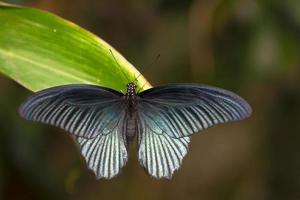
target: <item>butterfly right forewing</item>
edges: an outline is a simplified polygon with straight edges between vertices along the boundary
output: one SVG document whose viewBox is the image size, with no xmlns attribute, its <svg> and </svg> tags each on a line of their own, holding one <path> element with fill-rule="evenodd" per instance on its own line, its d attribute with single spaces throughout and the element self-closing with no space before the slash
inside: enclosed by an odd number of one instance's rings
<svg viewBox="0 0 300 200">
<path fill-rule="evenodd" d="M 163 86 L 147 90 L 139 94 L 140 99 L 139 104 L 139 112 L 146 124 L 155 132 L 159 134 L 166 134 L 172 137 L 177 138 L 186 137 L 217 124 L 244 119 L 251 115 L 251 108 L 247 102 L 237 95 L 229 91 L 214 87 L 199 85 L 178 84 L 176 85 Z"/>
</svg>

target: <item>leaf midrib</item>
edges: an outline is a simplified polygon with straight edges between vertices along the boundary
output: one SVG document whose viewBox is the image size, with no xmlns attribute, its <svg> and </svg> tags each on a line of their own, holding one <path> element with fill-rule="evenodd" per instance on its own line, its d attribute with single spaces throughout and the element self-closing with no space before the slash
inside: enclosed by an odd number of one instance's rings
<svg viewBox="0 0 300 200">
<path fill-rule="evenodd" d="M 84 79 L 79 78 L 78 76 L 74 76 L 71 74 L 61 70 L 59 70 L 56 68 L 52 68 L 47 66 L 40 63 L 35 62 L 32 60 L 30 60 L 22 56 L 14 54 L 14 53 L 9 52 L 2 49 L 0 49 L 0 53 L 5 55 L 6 56 L 18 59 L 31 64 L 42 68 L 54 73 L 58 75 L 64 75 L 66 77 L 72 78 L 72 79 L 80 81 L 81 83 L 94 84 L 96 84 L 95 83 L 88 81 Z"/>
</svg>

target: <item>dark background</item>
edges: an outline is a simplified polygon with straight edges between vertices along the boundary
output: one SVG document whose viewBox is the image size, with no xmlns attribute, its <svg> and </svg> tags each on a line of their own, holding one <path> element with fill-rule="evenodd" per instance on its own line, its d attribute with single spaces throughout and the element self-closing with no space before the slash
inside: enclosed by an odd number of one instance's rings
<svg viewBox="0 0 300 200">
<path fill-rule="evenodd" d="M 30 6 L 50 11 L 74 22 L 98 35 L 116 48 L 143 73 L 153 85 L 183 82 L 203 83 L 217 86 L 231 90 L 239 94 L 249 101 L 254 111 L 252 117 L 244 121 L 216 126 L 193 137 L 189 153 L 186 157 L 180 170 L 176 172 L 172 180 L 156 180 L 145 174 L 136 157 L 136 144 L 130 150 L 130 161 L 119 176 L 111 180 L 96 180 L 92 172 L 87 169 L 76 145 L 70 136 L 61 130 L 44 125 L 28 122 L 20 118 L 17 112 L 18 106 L 31 93 L 6 77 L 0 75 L 0 199 L 20 199 L 25 200 L 48 199 L 83 199 L 87 200 L 100 199 L 143 199 L 147 200 L 174 199 L 233 200 L 300 200 L 300 1 L 294 0 L 193 0 L 25 0 L 5 1 Z M 161 57 L 155 64 L 148 66 L 159 53 Z"/>
</svg>

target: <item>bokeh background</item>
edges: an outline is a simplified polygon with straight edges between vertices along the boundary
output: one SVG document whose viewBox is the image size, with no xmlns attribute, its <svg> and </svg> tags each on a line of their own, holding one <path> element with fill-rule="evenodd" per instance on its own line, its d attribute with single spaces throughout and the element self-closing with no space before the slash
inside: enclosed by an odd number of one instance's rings
<svg viewBox="0 0 300 200">
<path fill-rule="evenodd" d="M 158 200 L 162 199 L 237 200 L 300 200 L 300 1 L 294 0 L 135 0 L 10 0 L 5 2 L 30 6 L 50 11 L 74 22 L 98 35 L 116 48 L 143 73 L 153 85 L 184 82 L 203 83 L 217 86 L 231 90 L 239 94 L 249 101 L 254 111 L 252 117 L 244 121 L 216 126 L 193 137 L 189 153 L 186 157 L 180 170 L 176 172 L 172 180 L 156 180 L 145 174 L 136 157 L 136 144 L 130 150 L 130 161 L 119 176 L 111 180 L 96 180 L 92 172 L 87 169 L 76 145 L 70 136 L 61 130 L 44 125 L 31 123 L 20 118 L 17 112 L 19 104 L 32 93 L 0 74 L 0 199 L 20 199 L 24 200 L 57 199 L 87 200 L 100 199 L 132 199 Z M 158 54 L 162 55 L 158 61 L 150 65 Z"/>
</svg>

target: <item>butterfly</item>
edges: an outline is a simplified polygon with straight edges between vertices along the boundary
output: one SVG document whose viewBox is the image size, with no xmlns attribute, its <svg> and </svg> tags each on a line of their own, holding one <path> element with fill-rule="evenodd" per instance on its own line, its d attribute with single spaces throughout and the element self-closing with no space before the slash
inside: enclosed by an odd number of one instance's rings
<svg viewBox="0 0 300 200">
<path fill-rule="evenodd" d="M 217 124 L 245 119 L 250 116 L 252 111 L 250 105 L 241 97 L 229 91 L 211 86 L 192 84 L 178 84 L 155 87 L 141 92 L 137 91 L 135 83 L 127 83 L 127 93 L 122 93 L 112 89 L 95 85 L 77 84 L 58 86 L 40 91 L 28 98 L 20 107 L 20 115 L 26 119 L 53 125 L 61 128 L 74 135 L 81 148 L 81 152 L 84 157 L 89 168 L 95 173 L 96 177 L 110 179 L 120 173 L 121 169 L 126 163 L 128 159 L 128 145 L 137 134 L 138 152 L 138 158 L 140 163 L 150 175 L 156 178 L 171 178 L 175 170 L 179 169 L 183 159 L 187 153 L 190 141 L 192 135 Z"/>
</svg>

